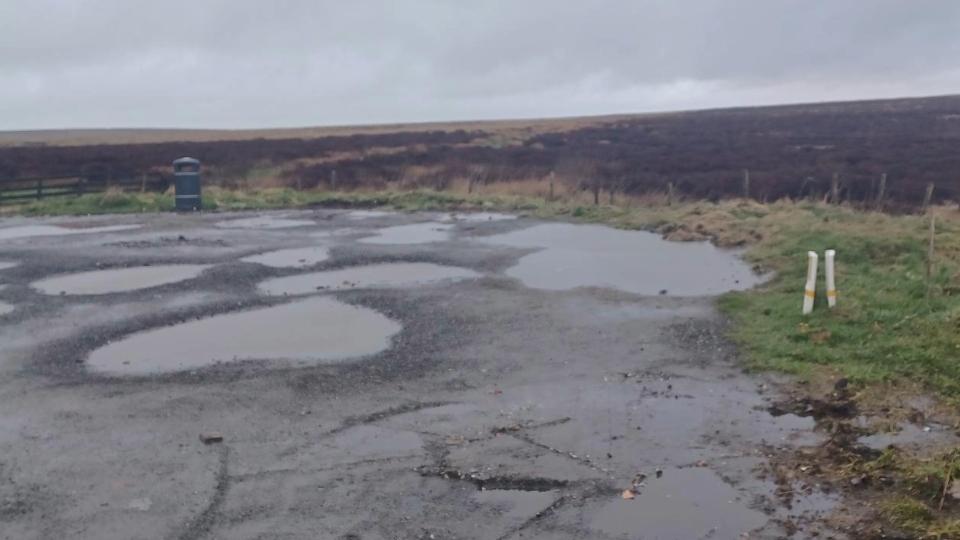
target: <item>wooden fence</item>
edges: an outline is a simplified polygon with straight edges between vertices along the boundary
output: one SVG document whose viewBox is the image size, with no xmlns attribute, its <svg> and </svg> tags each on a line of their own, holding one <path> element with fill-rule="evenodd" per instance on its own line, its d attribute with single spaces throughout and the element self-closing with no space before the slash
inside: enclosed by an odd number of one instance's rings
<svg viewBox="0 0 960 540">
<path fill-rule="evenodd" d="M 23 202 L 57 196 L 77 196 L 89 193 L 99 193 L 111 188 L 119 188 L 125 191 L 158 192 L 166 191 L 170 185 L 170 177 L 154 173 L 125 178 L 114 178 L 76 174 L 68 174 L 52 176 L 13 178 L 0 179 L 0 204 Z"/>
</svg>

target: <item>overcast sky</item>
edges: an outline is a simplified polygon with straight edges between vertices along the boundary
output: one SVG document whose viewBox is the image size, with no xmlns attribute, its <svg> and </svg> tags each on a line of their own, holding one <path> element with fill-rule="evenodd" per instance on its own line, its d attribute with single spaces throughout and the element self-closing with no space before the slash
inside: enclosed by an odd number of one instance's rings
<svg viewBox="0 0 960 540">
<path fill-rule="evenodd" d="M 180 127 L 237 128 L 583 115 L 712 107 L 960 93 L 960 0 L 0 0 L 0 130 L 81 127 Z"/>
</svg>

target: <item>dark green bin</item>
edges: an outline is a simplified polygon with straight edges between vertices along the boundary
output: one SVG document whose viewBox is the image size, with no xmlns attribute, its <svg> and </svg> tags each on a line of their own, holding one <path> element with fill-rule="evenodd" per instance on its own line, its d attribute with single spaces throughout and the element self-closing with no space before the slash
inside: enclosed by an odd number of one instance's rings
<svg viewBox="0 0 960 540">
<path fill-rule="evenodd" d="M 188 157 L 178 158 L 173 163 L 175 198 L 175 210 L 180 211 L 198 211 L 202 209 L 201 196 L 200 167 L 200 160 Z"/>
</svg>

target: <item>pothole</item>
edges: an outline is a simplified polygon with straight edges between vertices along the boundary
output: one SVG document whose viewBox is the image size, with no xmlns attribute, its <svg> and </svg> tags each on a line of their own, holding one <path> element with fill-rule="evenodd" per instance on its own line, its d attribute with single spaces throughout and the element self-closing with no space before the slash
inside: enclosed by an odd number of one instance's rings
<svg viewBox="0 0 960 540">
<path fill-rule="evenodd" d="M 403 225 L 384 228 L 376 231 L 376 235 L 362 239 L 358 242 L 370 244 L 379 244 L 400 245 L 419 244 L 445 241 L 449 239 L 450 231 L 453 227 L 452 225 L 432 222 L 427 222 L 407 225 Z"/>
<path fill-rule="evenodd" d="M 333 363 L 374 354 L 389 348 L 392 337 L 402 329 L 400 324 L 373 310 L 349 305 L 330 298 L 316 298 L 273 307 L 216 316 L 170 327 L 139 333 L 96 350 L 88 357 L 87 364 L 92 371 L 116 375 L 140 375 L 182 371 L 218 364 L 248 360 L 274 360 L 297 364 Z"/>
<path fill-rule="evenodd" d="M 269 295 L 300 295 L 313 293 L 319 290 L 341 290 L 357 288 L 391 288 L 408 287 L 480 277 L 478 273 L 466 268 L 444 266 L 427 263 L 389 263 L 384 264 L 354 267 L 337 270 L 318 272 L 272 279 L 261 282 L 258 286 L 259 292 Z"/>
<path fill-rule="evenodd" d="M 520 520 L 525 521 L 543 512 L 554 504 L 560 496 L 554 491 L 541 492 L 533 491 L 497 490 L 482 490 L 473 495 L 474 501 L 480 504 L 493 506 L 499 511 L 503 519 L 510 521 Z"/>
<path fill-rule="evenodd" d="M 660 478 L 648 478 L 644 484 L 637 489 L 636 499 L 615 499 L 603 506 L 590 522 L 590 528 L 612 537 L 680 539 L 709 538 L 738 538 L 766 524 L 767 518 L 765 514 L 750 507 L 744 496 L 707 468 L 666 469 Z"/>
<path fill-rule="evenodd" d="M 317 224 L 311 220 L 300 220 L 266 216 L 257 217 L 236 219 L 218 222 L 216 226 L 222 228 L 261 229 L 277 229 L 310 226 Z"/>
<path fill-rule="evenodd" d="M 212 266 L 208 265 L 162 265 L 92 271 L 58 276 L 34 282 L 31 286 L 41 292 L 50 295 L 66 294 L 71 295 L 96 295 L 130 291 L 160 286 L 194 278 Z"/>
<path fill-rule="evenodd" d="M 324 247 L 308 247 L 304 248 L 296 248 L 279 250 L 246 257 L 241 259 L 242 262 L 254 263 L 276 268 L 300 268 L 310 266 L 325 260 L 329 257 L 329 250 Z"/>
<path fill-rule="evenodd" d="M 518 264 L 507 270 L 507 275 L 518 279 L 530 287 L 551 290 L 563 290 L 581 287 L 607 287 L 645 295 L 699 296 L 720 294 L 727 291 L 749 289 L 762 281 L 761 277 L 753 273 L 749 266 L 733 254 L 706 243 L 686 243 L 668 242 L 652 232 L 626 231 L 592 225 L 546 224 L 479 240 L 484 244 L 543 249 L 521 258 Z"/>
<path fill-rule="evenodd" d="M 19 264 L 15 262 L 0 261 L 0 271 L 9 269 L 17 266 Z"/>
<path fill-rule="evenodd" d="M 341 228 L 339 229 L 333 229 L 320 231 L 310 234 L 311 237 L 316 238 L 334 238 L 354 235 L 363 234 L 367 231 L 361 229 Z"/>
<path fill-rule="evenodd" d="M 16 227 L 0 228 L 0 240 L 6 240 L 36 237 L 85 234 L 105 233 L 137 229 L 141 227 L 140 225 L 118 225 L 97 227 L 81 228 L 71 228 L 59 226 L 45 225 L 29 225 Z"/>
<path fill-rule="evenodd" d="M 2 316 L 10 313 L 14 311 L 14 306 L 10 304 L 4 302 L 0 302 L 0 316 Z"/>
</svg>

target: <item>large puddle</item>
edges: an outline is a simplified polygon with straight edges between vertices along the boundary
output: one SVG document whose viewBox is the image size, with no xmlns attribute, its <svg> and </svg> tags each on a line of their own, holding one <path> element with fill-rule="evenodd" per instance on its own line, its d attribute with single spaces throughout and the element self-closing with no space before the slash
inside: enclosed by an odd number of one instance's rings
<svg viewBox="0 0 960 540">
<path fill-rule="evenodd" d="M 330 298 L 316 298 L 273 307 L 216 316 L 175 326 L 139 333 L 94 351 L 87 360 L 89 368 L 98 372 L 119 375 L 144 375 L 195 369 L 214 364 L 250 360 L 282 360 L 299 363 L 329 363 L 375 354 L 390 347 L 390 338 L 401 330 L 401 325 L 373 310 L 349 305 Z"/>
<path fill-rule="evenodd" d="M 53 295 L 65 294 L 72 295 L 95 295 L 131 291 L 159 286 L 195 278 L 211 265 L 162 265 L 101 270 L 58 276 L 34 282 L 31 286 L 43 293 Z"/>
<path fill-rule="evenodd" d="M 355 220 L 370 219 L 388 217 L 398 215 L 394 212 L 391 212 L 375 210 L 354 210 L 346 214 L 347 218 Z"/>
<path fill-rule="evenodd" d="M 119 225 L 98 227 L 80 228 L 70 228 L 58 226 L 46 225 L 29 225 L 16 227 L 0 228 L 0 240 L 18 239 L 35 237 L 102 233 L 113 232 L 137 229 L 141 227 L 140 225 Z"/>
<path fill-rule="evenodd" d="M 545 224 L 480 240 L 486 244 L 543 249 L 521 258 L 518 264 L 507 270 L 507 275 L 519 279 L 528 286 L 541 289 L 560 290 L 582 287 L 607 287 L 647 295 L 695 296 L 720 294 L 727 291 L 749 289 L 762 280 L 739 258 L 708 243 L 679 243 L 666 241 L 656 234 L 638 231 L 626 231 L 593 225 Z"/>
<path fill-rule="evenodd" d="M 0 261 L 0 271 L 12 268 L 17 266 L 19 264 L 15 262 L 10 262 Z"/>
<path fill-rule="evenodd" d="M 258 285 L 260 292 L 270 295 L 302 295 L 324 290 L 341 290 L 357 288 L 386 288 L 407 287 L 480 277 L 480 274 L 469 269 L 437 265 L 428 263 L 389 263 L 385 264 L 354 267 L 337 270 L 318 272 L 266 280 Z"/>
<path fill-rule="evenodd" d="M 316 223 L 311 220 L 300 220 L 266 216 L 236 219 L 218 222 L 216 226 L 222 228 L 261 229 L 277 229 L 298 227 L 315 225 Z"/>
<path fill-rule="evenodd" d="M 548 491 L 544 492 L 509 490 L 484 490 L 475 494 L 474 499 L 477 503 L 492 506 L 500 512 L 500 519 L 516 524 L 521 524 L 542 512 L 553 504 L 560 497 L 556 492 Z"/>
<path fill-rule="evenodd" d="M 329 250 L 324 247 L 308 247 L 302 248 L 284 249 L 246 257 L 240 260 L 244 262 L 254 263 L 276 268 L 301 268 L 313 265 L 319 262 L 326 260 L 329 256 Z"/>
<path fill-rule="evenodd" d="M 598 511 L 589 527 L 615 538 L 644 538 L 668 540 L 681 540 L 705 538 L 737 539 L 747 537 L 749 532 L 765 525 L 768 519 L 765 514 L 748 506 L 749 502 L 736 490 L 722 481 L 716 474 L 705 468 L 666 469 L 660 478 L 647 478 L 644 486 L 640 487 L 635 499 L 618 499 L 610 502 Z"/>
<path fill-rule="evenodd" d="M 453 226 L 449 224 L 444 224 L 432 222 L 426 222 L 407 225 L 389 227 L 378 230 L 375 236 L 362 239 L 358 242 L 372 244 L 385 244 L 400 245 L 419 244 L 435 242 L 442 242 L 448 240 Z"/>
</svg>

